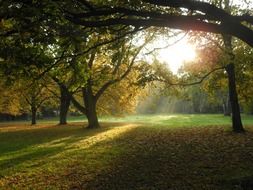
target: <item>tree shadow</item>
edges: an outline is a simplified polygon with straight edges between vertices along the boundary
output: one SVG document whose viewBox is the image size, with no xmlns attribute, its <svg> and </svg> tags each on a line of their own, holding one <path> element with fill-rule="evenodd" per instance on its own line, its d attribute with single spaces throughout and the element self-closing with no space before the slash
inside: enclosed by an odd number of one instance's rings
<svg viewBox="0 0 253 190">
<path fill-rule="evenodd" d="M 83 138 L 88 137 L 107 130 L 111 128 L 107 126 L 106 126 L 99 129 L 92 130 L 88 130 L 84 129 L 81 125 L 70 125 L 62 126 L 54 125 L 52 126 L 40 128 L 29 128 L 29 130 L 26 129 L 22 130 L 14 131 L 0 132 L 0 151 L 2 155 L 6 153 L 10 153 L 10 152 L 24 149 L 28 147 L 37 145 L 60 139 L 61 139 L 72 137 L 67 141 L 71 143 L 71 140 L 76 141 L 77 141 L 81 138 Z"/>
<path fill-rule="evenodd" d="M 0 167 L 2 171 L 9 169 L 13 167 L 17 167 L 19 165 L 24 163 L 25 162 L 29 161 L 30 163 L 34 161 L 34 160 L 38 160 L 38 157 L 41 161 L 42 160 L 46 158 L 51 155 L 56 154 L 64 150 L 64 148 L 62 147 L 52 147 L 43 149 L 38 149 L 35 151 L 31 151 L 28 153 L 17 156 L 16 157 L 3 160 L 0 161 Z M 31 165 L 33 165 L 32 163 Z"/>
<path fill-rule="evenodd" d="M 42 128 L 37 128 L 26 130 L 0 132 L 0 173 L 2 177 L 5 175 L 5 170 L 12 168 L 16 169 L 18 165 L 22 166 L 21 165 L 28 162 L 28 166 L 40 167 L 40 165 L 43 165 L 48 158 L 57 154 L 66 152 L 70 149 L 73 144 L 78 144 L 79 141 L 83 141 L 87 139 L 95 137 L 97 135 L 113 129 L 113 125 L 103 125 L 103 127 L 99 129 L 92 130 L 88 130 L 79 125 L 70 125 L 66 126 L 53 126 Z"/>
<path fill-rule="evenodd" d="M 230 134 L 222 130 L 215 128 L 215 130 L 201 129 L 187 129 L 186 131 L 178 130 L 150 130 L 139 128 L 135 128 L 114 140 L 114 145 L 124 147 L 124 151 L 119 154 L 115 159 L 111 160 L 110 164 L 106 167 L 89 181 L 83 182 L 81 186 L 74 188 L 78 189 L 101 190 L 130 190 L 155 190 L 174 189 L 182 190 L 205 189 L 230 190 L 239 188 L 230 183 L 226 186 L 220 184 L 220 179 L 227 175 L 227 173 L 237 168 L 241 168 L 253 165 L 253 160 L 249 161 L 250 155 L 248 151 L 252 147 L 252 143 L 248 144 L 251 141 L 244 140 L 244 136 L 239 136 L 235 134 Z M 250 139 L 253 139 L 252 133 L 248 133 Z M 241 145 L 248 148 L 241 151 Z M 234 164 L 232 168 L 230 164 Z M 248 163 L 243 164 L 244 161 Z M 251 171 L 253 172 L 252 166 Z"/>
</svg>

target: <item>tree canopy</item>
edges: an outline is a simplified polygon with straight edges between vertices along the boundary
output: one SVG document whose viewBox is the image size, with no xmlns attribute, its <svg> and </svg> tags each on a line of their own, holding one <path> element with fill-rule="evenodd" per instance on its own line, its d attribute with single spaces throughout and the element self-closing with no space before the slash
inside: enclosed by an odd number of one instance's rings
<svg viewBox="0 0 253 190">
<path fill-rule="evenodd" d="M 147 27 L 151 26 L 164 27 L 169 27 L 174 29 L 202 31 L 223 34 L 229 34 L 237 37 L 252 46 L 253 46 L 253 40 L 251 36 L 253 36 L 252 23 L 253 25 L 253 17 L 248 14 L 250 13 L 245 13 L 238 15 L 233 15 L 218 7 L 210 3 L 191 0 L 172 0 L 168 1 L 164 0 L 141 0 L 137 1 L 129 1 L 117 3 L 109 1 L 105 1 L 102 3 L 98 1 L 76 1 L 82 4 L 85 8 L 80 10 L 70 11 L 66 11 L 66 18 L 72 22 L 87 27 L 106 27 L 116 25 L 130 25 L 136 27 Z"/>
</svg>

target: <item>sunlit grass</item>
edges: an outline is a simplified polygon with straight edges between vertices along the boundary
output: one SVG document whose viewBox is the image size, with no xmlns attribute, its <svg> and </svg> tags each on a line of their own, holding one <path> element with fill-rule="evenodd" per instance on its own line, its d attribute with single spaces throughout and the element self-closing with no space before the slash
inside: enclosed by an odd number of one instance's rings
<svg viewBox="0 0 253 190">
<path fill-rule="evenodd" d="M 131 122 L 144 123 L 153 126 L 174 127 L 181 127 L 190 126 L 194 127 L 201 126 L 201 127 L 208 126 L 216 126 L 227 125 L 231 125 L 231 117 L 226 117 L 221 114 L 178 114 L 164 115 L 160 114 L 156 115 L 155 114 L 153 115 L 133 115 L 122 117 L 103 117 L 102 116 L 101 121 L 107 122 L 105 121 L 116 122 Z M 242 120 L 244 125 L 253 125 L 253 116 L 251 115 L 242 115 Z"/>
<path fill-rule="evenodd" d="M 144 123 L 150 126 L 178 127 L 193 126 L 193 127 L 202 126 L 200 127 L 207 126 L 214 126 L 227 125 L 231 125 L 231 117 L 226 117 L 221 114 L 152 114 L 148 115 L 130 115 L 114 117 L 115 116 L 99 116 L 99 121 L 101 122 L 118 123 L 116 122 L 135 123 Z M 18 126 L 22 123 L 22 126 L 29 126 L 31 122 L 27 121 L 19 121 L 21 122 L 15 121 L 17 122 L 4 122 L 0 123 L 0 126 L 9 126 L 9 129 L 13 128 L 20 129 Z M 42 125 L 44 126 L 50 124 L 58 124 L 58 118 L 46 118 L 38 120 L 38 125 Z M 68 122 L 74 123 L 87 122 L 87 119 L 83 116 L 68 116 Z M 242 121 L 244 125 L 253 125 L 253 115 L 248 115 L 242 114 Z M 0 130 L 7 130 L 0 128 Z M 17 125 L 12 126 L 16 123 Z"/>
</svg>

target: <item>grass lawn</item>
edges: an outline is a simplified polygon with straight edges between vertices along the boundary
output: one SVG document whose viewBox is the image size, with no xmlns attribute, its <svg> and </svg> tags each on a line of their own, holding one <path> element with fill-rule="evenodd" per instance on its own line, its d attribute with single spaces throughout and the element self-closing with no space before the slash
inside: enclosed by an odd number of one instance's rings
<svg viewBox="0 0 253 190">
<path fill-rule="evenodd" d="M 25 123 L 8 123 L 0 124 L 0 188 L 5 190 L 12 189 L 73 189 L 96 190 L 164 190 L 168 189 L 189 190 L 195 189 L 222 190 L 245 189 L 253 180 L 253 116 L 243 116 L 243 120 L 247 130 L 246 134 L 235 134 L 231 132 L 230 119 L 219 115 L 148 115 L 144 116 L 129 116 L 122 118 L 101 118 L 102 128 L 94 130 L 83 129 L 84 123 L 82 118 L 71 118 L 71 123 L 65 126 L 57 126 L 55 121 L 45 121 L 33 127 Z"/>
</svg>

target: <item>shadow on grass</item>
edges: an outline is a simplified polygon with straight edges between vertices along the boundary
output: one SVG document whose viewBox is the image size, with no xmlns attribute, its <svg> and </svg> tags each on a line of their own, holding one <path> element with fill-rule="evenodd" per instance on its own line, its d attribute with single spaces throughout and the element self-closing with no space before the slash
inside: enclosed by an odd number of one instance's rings
<svg viewBox="0 0 253 190">
<path fill-rule="evenodd" d="M 62 151 L 63 151 L 64 148 L 62 147 L 50 147 L 52 148 L 41 149 L 37 149 L 33 151 L 28 151 L 30 152 L 21 155 L 15 156 L 17 157 L 8 158 L 4 160 L 0 161 L 0 169 L 3 171 L 7 169 L 9 169 L 13 167 L 17 167 L 17 166 L 22 164 L 25 162 L 29 161 L 30 163 L 38 159 L 42 160 L 49 156 L 53 154 L 56 154 Z M 31 166 L 34 166 L 38 164 L 35 164 L 35 165 L 31 164 Z"/>
<path fill-rule="evenodd" d="M 116 146 L 124 147 L 124 151 L 122 152 L 106 167 L 91 180 L 82 184 L 76 189 L 103 190 L 129 190 L 139 190 L 143 189 L 148 190 L 158 190 L 169 189 L 178 190 L 209 189 L 225 190 L 244 189 L 232 183 L 224 185 L 220 182 L 229 176 L 230 177 L 244 175 L 248 172 L 253 172 L 253 160 L 248 160 L 252 157 L 249 151 L 252 147 L 253 133 L 248 133 L 246 139 L 244 135 L 239 135 L 228 133 L 216 128 L 211 130 L 207 129 L 190 129 L 185 131 L 179 130 L 172 131 L 158 130 L 149 130 L 142 128 L 137 128 L 130 131 L 112 142 Z"/>
<path fill-rule="evenodd" d="M 83 138 L 87 136 L 95 135 L 97 133 L 102 132 L 109 129 L 109 127 L 104 127 L 100 129 L 90 130 L 88 130 L 79 125 L 80 126 L 71 126 L 73 125 L 62 126 L 54 125 L 56 126 L 51 126 L 43 128 L 29 128 L 29 130 L 23 129 L 25 130 L 13 131 L 1 132 L 0 135 L 0 149 L 1 155 L 26 148 L 32 146 L 45 143 L 59 139 L 62 139 L 70 137 L 72 137 L 65 141 L 67 141 L 71 143 L 71 141 L 77 141 L 81 138 Z"/>
<path fill-rule="evenodd" d="M 26 166 L 21 164 L 29 163 L 28 166 L 33 166 L 39 167 L 38 163 L 42 164 L 45 163 L 50 156 L 53 156 L 59 153 L 63 153 L 69 149 L 71 145 L 79 142 L 79 141 L 91 138 L 99 134 L 108 131 L 114 128 L 106 126 L 99 129 L 90 130 L 86 129 L 81 126 L 73 126 L 53 126 L 42 128 L 37 128 L 26 130 L 3 132 L 0 133 L 0 173 L 3 177 L 6 171 L 12 168 L 16 169 L 20 166 L 21 168 Z"/>
</svg>

